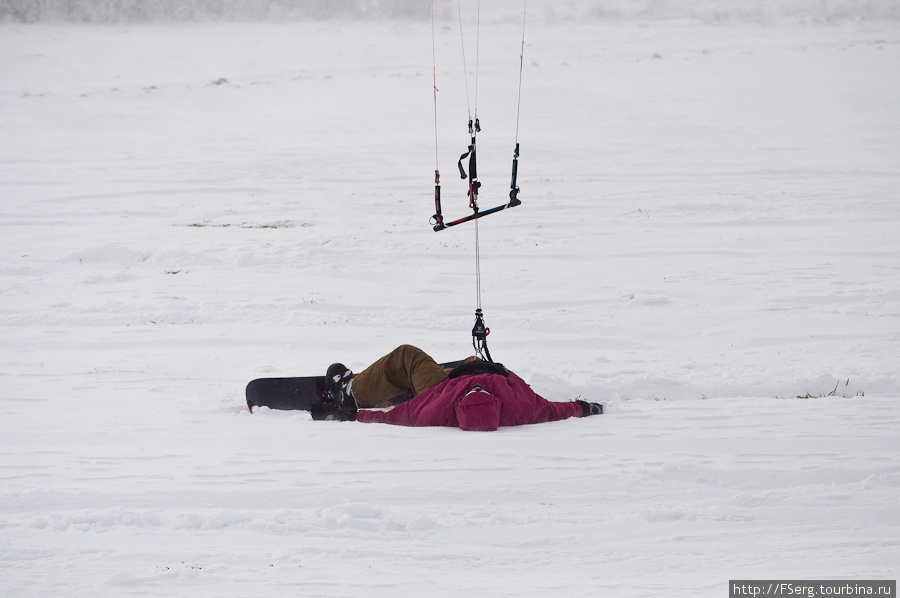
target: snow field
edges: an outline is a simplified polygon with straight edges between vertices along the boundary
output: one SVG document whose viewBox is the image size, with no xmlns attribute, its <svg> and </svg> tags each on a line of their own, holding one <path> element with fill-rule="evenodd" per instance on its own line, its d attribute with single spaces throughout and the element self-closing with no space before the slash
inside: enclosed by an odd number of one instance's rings
<svg viewBox="0 0 900 598">
<path fill-rule="evenodd" d="M 854 576 L 884 576 L 897 542 L 889 523 L 897 517 L 896 416 L 889 402 L 871 398 L 840 401 L 840 417 L 817 401 L 750 398 L 725 400 L 639 401 L 615 405 L 607 420 L 584 420 L 460 437 L 458 431 L 335 424 L 330 430 L 295 413 L 180 412 L 176 429 L 167 429 L 173 417 L 108 403 L 96 422 L 79 422 L 76 432 L 34 406 L 31 418 L 19 417 L 26 430 L 5 439 L 30 448 L 29 462 L 6 475 L 4 524 L 11 533 L 4 550 L 16 596 L 63 588 L 80 594 L 258 595 L 301 591 L 308 595 L 452 595 L 458 592 L 546 594 L 659 595 L 687 586 L 691 594 L 718 595 L 729 576 L 806 576 L 827 571 L 846 572 L 852 562 Z M 50 486 L 35 487 L 40 477 L 50 477 Z M 51 562 L 59 576 L 41 573 Z M 45 432 L 33 433 L 32 418 Z"/>
<path fill-rule="evenodd" d="M 0 595 L 342 596 L 618 596 L 725 596 L 728 578 L 896 578 L 898 560 L 900 267 L 900 83 L 896 77 L 900 37 L 893 21 L 825 24 L 554 21 L 548 18 L 529 27 L 521 128 L 521 208 L 481 220 L 482 274 L 492 353 L 549 398 L 604 400 L 607 415 L 484 434 L 311 422 L 306 414 L 244 410 L 242 388 L 253 377 L 323 372 L 336 359 L 358 370 L 399 343 L 414 343 L 442 359 L 467 355 L 475 301 L 472 227 L 434 234 L 429 227 L 434 157 L 429 26 L 417 21 L 132 25 L 0 25 L 0 256 Z M 520 29 L 496 21 L 482 39 L 479 157 L 485 207 L 505 198 L 512 143 Z M 453 171 L 467 140 L 455 25 L 441 21 L 438 33 L 439 136 L 445 215 L 464 213 L 464 192 Z"/>
</svg>

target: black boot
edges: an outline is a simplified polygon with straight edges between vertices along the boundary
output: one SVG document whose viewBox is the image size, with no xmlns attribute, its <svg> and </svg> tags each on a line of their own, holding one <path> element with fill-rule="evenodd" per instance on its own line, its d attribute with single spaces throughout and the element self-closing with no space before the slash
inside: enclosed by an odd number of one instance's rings
<svg viewBox="0 0 900 598">
<path fill-rule="evenodd" d="M 326 375 L 326 387 L 327 397 L 343 409 L 352 407 L 357 409 L 358 407 L 351 391 L 351 383 L 353 378 L 353 374 L 347 367 L 340 363 L 335 363 L 328 367 Z"/>
<path fill-rule="evenodd" d="M 309 410 L 314 420 L 327 420 L 350 421 L 355 420 L 358 410 L 358 406 L 352 395 L 351 384 L 353 376 L 351 371 L 342 364 L 336 363 L 329 366 L 326 375 L 326 395 Z"/>
</svg>

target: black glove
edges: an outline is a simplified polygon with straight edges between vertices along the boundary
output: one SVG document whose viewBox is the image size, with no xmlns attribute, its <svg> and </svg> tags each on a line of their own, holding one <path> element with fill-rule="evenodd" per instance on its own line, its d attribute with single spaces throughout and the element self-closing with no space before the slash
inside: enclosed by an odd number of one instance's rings
<svg viewBox="0 0 900 598">
<path fill-rule="evenodd" d="M 582 417 L 586 417 L 592 415 L 603 414 L 603 408 L 602 404 L 596 403 L 589 403 L 585 401 L 581 400 L 575 400 L 576 403 L 581 406 L 583 413 Z"/>
<path fill-rule="evenodd" d="M 321 401 L 311 406 L 310 412 L 313 419 L 319 421 L 325 420 L 332 421 L 355 421 L 358 411 L 355 405 L 343 408 L 331 401 Z"/>
</svg>

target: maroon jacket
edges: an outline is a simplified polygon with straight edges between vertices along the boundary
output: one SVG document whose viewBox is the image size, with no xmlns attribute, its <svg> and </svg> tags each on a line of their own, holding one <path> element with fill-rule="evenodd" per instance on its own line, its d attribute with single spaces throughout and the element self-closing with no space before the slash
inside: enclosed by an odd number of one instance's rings
<svg viewBox="0 0 900 598">
<path fill-rule="evenodd" d="M 359 410 L 357 421 L 371 423 L 384 423 L 409 426 L 451 426 L 469 430 L 492 431 L 500 427 L 554 421 L 583 415 L 581 407 L 575 402 L 551 402 L 536 394 L 521 378 L 510 372 L 509 378 L 495 374 L 482 374 L 462 376 L 446 380 L 420 393 L 410 400 L 388 411 L 370 410 Z M 482 392 L 468 392 L 477 385 L 483 388 Z"/>
</svg>

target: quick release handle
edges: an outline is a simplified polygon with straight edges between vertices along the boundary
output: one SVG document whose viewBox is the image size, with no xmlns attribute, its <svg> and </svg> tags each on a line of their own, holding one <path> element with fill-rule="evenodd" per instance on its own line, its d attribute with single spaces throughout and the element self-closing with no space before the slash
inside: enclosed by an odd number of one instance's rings
<svg viewBox="0 0 900 598">
<path fill-rule="evenodd" d="M 475 313 L 476 319 L 472 332 L 473 340 L 473 346 L 478 357 L 485 358 L 488 362 L 493 362 L 488 349 L 486 339 L 490 332 L 490 329 L 486 327 L 484 323 L 482 310 L 478 308 Z"/>
<path fill-rule="evenodd" d="M 489 333 L 489 328 L 486 327 L 483 318 L 483 313 L 481 309 L 476 309 L 476 320 L 472 332 L 474 339 L 480 341 L 484 341 Z"/>
</svg>

